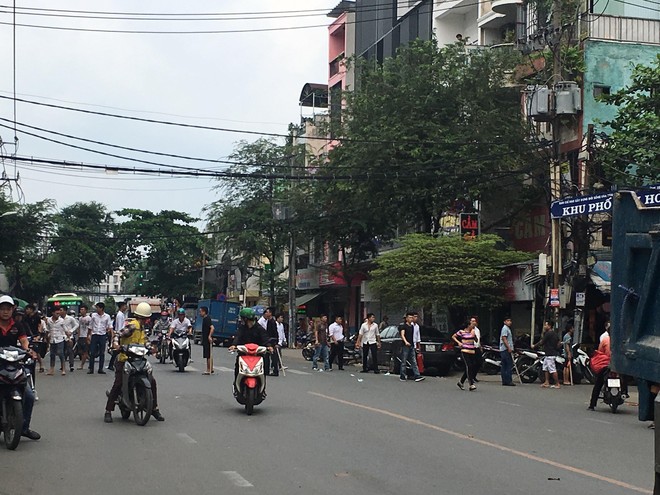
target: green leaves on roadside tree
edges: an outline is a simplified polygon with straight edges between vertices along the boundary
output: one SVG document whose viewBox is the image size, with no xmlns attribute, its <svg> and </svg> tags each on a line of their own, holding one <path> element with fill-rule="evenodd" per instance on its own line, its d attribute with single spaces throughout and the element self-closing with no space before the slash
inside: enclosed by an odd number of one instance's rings
<svg viewBox="0 0 660 495">
<path fill-rule="evenodd" d="M 605 143 L 596 153 L 603 165 L 606 176 L 612 183 L 629 187 L 660 182 L 660 53 L 652 66 L 639 65 L 634 68 L 629 86 L 620 90 L 613 94 L 600 96 L 601 101 L 619 107 L 618 115 L 614 120 L 603 123 L 612 129 L 611 135 L 605 139 Z"/>
<path fill-rule="evenodd" d="M 371 272 L 371 285 L 387 303 L 399 303 L 405 306 L 430 306 L 436 302 L 439 306 L 465 308 L 494 308 L 502 302 L 504 265 L 529 259 L 530 254 L 504 249 L 502 239 L 495 235 L 483 235 L 471 240 L 466 240 L 459 236 L 432 237 L 424 234 L 412 234 L 401 239 L 401 247 L 384 253 L 375 260 L 377 268 Z"/>
</svg>

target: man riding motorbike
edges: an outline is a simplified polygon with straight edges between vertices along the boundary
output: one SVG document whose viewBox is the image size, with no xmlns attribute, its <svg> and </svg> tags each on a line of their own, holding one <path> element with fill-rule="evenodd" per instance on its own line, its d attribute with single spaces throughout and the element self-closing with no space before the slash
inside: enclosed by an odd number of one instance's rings
<svg viewBox="0 0 660 495">
<path fill-rule="evenodd" d="M 172 332 L 178 335 L 183 335 L 187 334 L 192 340 L 192 325 L 190 321 L 186 316 L 185 309 L 179 308 L 177 311 L 177 318 L 173 319 L 171 323 L 168 335 L 168 339 L 171 339 Z M 170 362 L 172 362 L 173 350 L 173 346 L 170 341 L 169 351 L 170 353 Z M 189 361 L 192 363 L 193 362 L 191 352 Z"/>
<path fill-rule="evenodd" d="M 108 394 L 104 418 L 105 423 L 110 423 L 113 421 L 112 416 L 116 401 L 121 391 L 124 366 L 127 357 L 125 353 L 120 351 L 121 346 L 132 344 L 140 344 L 149 345 L 145 327 L 145 323 L 151 316 L 151 307 L 147 302 L 141 302 L 133 312 L 136 321 L 132 322 L 119 331 L 119 334 L 115 333 L 113 340 L 113 349 L 119 351 L 115 365 L 115 379 L 112 387 Z M 157 394 L 157 385 L 152 373 L 149 376 L 153 397 L 153 405 L 152 416 L 159 421 L 164 421 L 164 418 L 160 412 L 158 407 Z"/>
<path fill-rule="evenodd" d="M 14 301 L 9 295 L 0 296 L 0 347 L 18 346 L 27 351 L 29 351 L 33 358 L 36 358 L 36 354 L 29 349 L 29 343 L 24 328 L 19 328 L 13 318 L 14 308 L 15 308 Z M 40 434 L 30 429 L 30 425 L 35 396 L 31 388 L 28 385 L 25 389 L 23 397 L 23 430 L 21 435 L 33 440 L 38 440 L 41 438 Z"/>
<path fill-rule="evenodd" d="M 269 337 L 266 331 L 261 325 L 257 324 L 257 317 L 255 311 L 251 308 L 243 308 L 240 312 L 241 323 L 239 324 L 235 338 L 232 344 L 229 348 L 229 351 L 234 351 L 237 345 L 244 345 L 250 343 L 256 344 L 260 346 L 268 346 Z M 238 354 L 236 358 L 234 374 L 234 384 L 238 375 Z M 272 347 L 269 346 L 267 351 L 272 352 Z"/>
<path fill-rule="evenodd" d="M 161 340 L 168 338 L 165 336 L 169 333 L 170 323 L 169 313 L 167 311 L 163 310 L 160 315 L 160 319 L 156 321 L 153 327 L 152 334 L 153 336 L 157 337 L 159 345 Z M 166 359 L 169 356 L 165 356 Z M 169 352 L 169 346 L 168 349 Z"/>
</svg>

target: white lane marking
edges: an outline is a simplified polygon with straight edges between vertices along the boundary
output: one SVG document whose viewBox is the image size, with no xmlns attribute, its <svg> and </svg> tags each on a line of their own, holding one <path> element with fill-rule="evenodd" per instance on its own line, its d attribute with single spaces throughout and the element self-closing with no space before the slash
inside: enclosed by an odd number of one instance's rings
<svg viewBox="0 0 660 495">
<path fill-rule="evenodd" d="M 235 486 L 240 487 L 252 487 L 254 486 L 250 483 L 237 472 L 235 471 L 222 471 L 221 473 L 225 475 Z"/>
<path fill-rule="evenodd" d="M 589 418 L 585 418 L 586 420 L 600 423 L 605 424 L 611 425 L 615 423 L 613 423 L 608 421 L 595 419 Z"/>
<path fill-rule="evenodd" d="M 175 435 L 185 442 L 191 444 L 195 444 L 198 442 L 197 441 L 185 433 L 178 433 Z"/>
<path fill-rule="evenodd" d="M 198 369 L 190 366 L 187 366 L 186 369 L 186 371 L 200 372 L 201 370 Z"/>
<path fill-rule="evenodd" d="M 504 405 L 508 405 L 517 407 L 521 407 L 521 405 L 519 404 L 513 403 L 502 401 L 498 401 L 496 402 Z"/>
<path fill-rule="evenodd" d="M 230 368 L 222 366 L 217 366 L 219 367 L 214 367 L 215 370 L 226 372 L 232 372 L 234 371 L 233 368 Z"/>
<path fill-rule="evenodd" d="M 293 369 L 289 369 L 286 371 L 293 374 L 302 375 L 309 375 L 312 373 L 303 371 Z"/>
</svg>

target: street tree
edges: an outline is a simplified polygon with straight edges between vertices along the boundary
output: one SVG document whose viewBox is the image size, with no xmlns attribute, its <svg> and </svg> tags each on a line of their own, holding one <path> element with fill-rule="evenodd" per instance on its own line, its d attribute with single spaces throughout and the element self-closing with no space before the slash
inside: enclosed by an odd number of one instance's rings
<svg viewBox="0 0 660 495">
<path fill-rule="evenodd" d="M 79 202 L 63 208 L 54 216 L 55 234 L 52 238 L 51 243 L 52 254 L 49 258 L 49 262 L 54 264 L 52 275 L 61 287 L 74 288 L 85 287 L 98 284 L 114 268 L 115 254 L 113 238 L 114 220 L 112 215 L 103 204 L 95 202 L 84 203 Z"/>
<path fill-rule="evenodd" d="M 252 142 L 240 141 L 229 158 L 237 163 L 228 169 L 234 174 L 243 174 L 244 177 L 221 178 L 218 187 L 220 198 L 206 207 L 208 227 L 214 232 L 214 243 L 220 250 L 230 254 L 222 258 L 242 269 L 243 280 L 247 279 L 248 267 L 256 263 L 266 265 L 264 273 L 269 290 L 271 306 L 275 304 L 276 278 L 289 267 L 283 263 L 283 254 L 288 248 L 290 235 L 293 223 L 277 212 L 291 207 L 288 182 L 283 176 L 290 174 L 295 149 L 288 144 L 279 144 L 272 140 L 263 138 Z"/>
<path fill-rule="evenodd" d="M 179 296 L 199 292 L 199 280 L 202 261 L 202 236 L 199 230 L 194 224 L 197 219 L 183 212 L 164 210 L 158 213 L 146 210 L 132 209 L 124 209 L 117 212 L 120 219 L 115 228 L 115 239 L 118 255 L 117 264 L 127 269 L 129 273 L 136 274 L 132 278 L 135 282 L 134 291 L 142 295 L 158 295 Z"/>
<path fill-rule="evenodd" d="M 371 284 L 384 301 L 410 307 L 429 307 L 435 304 L 455 310 L 496 307 L 503 301 L 503 265 L 522 261 L 529 258 L 530 254 L 503 248 L 503 240 L 495 235 L 483 235 L 468 239 L 457 235 L 435 237 L 424 234 L 412 234 L 401 238 L 401 247 L 384 253 L 375 260 L 376 268 L 371 273 Z"/>
<path fill-rule="evenodd" d="M 403 226 L 415 230 L 430 231 L 433 217 L 439 217 L 456 199 L 497 197 L 500 204 L 503 190 L 521 190 L 522 179 L 541 167 L 543 160 L 528 143 L 529 134 L 521 118 L 519 90 L 510 85 L 510 71 L 518 60 L 512 52 L 499 50 L 467 50 L 463 42 L 441 48 L 433 41 L 416 41 L 399 50 L 396 57 L 386 60 L 380 65 L 360 61 L 356 63 L 358 87 L 337 96 L 345 101 L 344 107 L 334 106 L 331 114 L 329 131 L 340 143 L 329 152 L 327 162 L 320 172 L 354 177 L 352 184 L 354 194 L 366 203 L 360 214 L 368 208 L 378 212 L 385 232 Z M 496 211 L 503 218 L 520 207 L 519 194 L 509 194 L 506 201 Z"/>
<path fill-rule="evenodd" d="M 638 65 L 633 69 L 630 85 L 612 94 L 600 96 L 602 102 L 619 107 L 616 119 L 603 123 L 612 130 L 603 146 L 598 149 L 597 156 L 603 165 L 606 176 L 611 182 L 623 186 L 639 186 L 645 184 L 660 182 L 660 89 L 660 53 L 654 63 L 648 66 Z"/>
<path fill-rule="evenodd" d="M 36 301 L 56 290 L 56 283 L 51 275 L 55 265 L 49 259 L 51 252 L 47 236 L 51 231 L 53 224 L 54 202 L 49 200 L 28 204 L 21 204 L 14 202 L 6 196 L 0 194 L 0 229 L 3 233 L 0 245 L 0 262 L 7 268 L 10 285 L 10 292 L 24 299 Z"/>
</svg>

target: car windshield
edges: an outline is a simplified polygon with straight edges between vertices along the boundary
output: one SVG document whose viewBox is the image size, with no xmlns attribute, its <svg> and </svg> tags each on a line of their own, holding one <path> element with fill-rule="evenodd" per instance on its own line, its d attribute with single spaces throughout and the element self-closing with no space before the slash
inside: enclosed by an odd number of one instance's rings
<svg viewBox="0 0 660 495">
<path fill-rule="evenodd" d="M 430 327 L 420 327 L 420 336 L 422 341 L 438 342 L 442 342 L 449 341 L 450 337 L 447 333 L 439 331 L 438 329 Z"/>
</svg>

